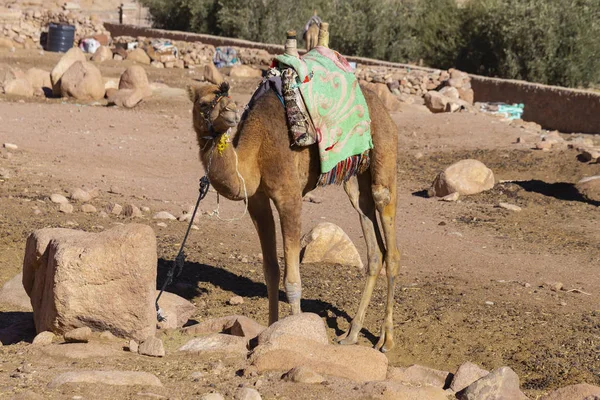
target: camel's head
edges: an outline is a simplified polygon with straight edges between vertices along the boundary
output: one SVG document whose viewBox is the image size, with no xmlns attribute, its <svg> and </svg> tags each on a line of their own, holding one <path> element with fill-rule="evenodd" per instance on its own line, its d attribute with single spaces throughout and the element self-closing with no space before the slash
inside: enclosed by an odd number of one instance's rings
<svg viewBox="0 0 600 400">
<path fill-rule="evenodd" d="M 230 128 L 236 126 L 239 121 L 238 110 L 236 103 L 228 96 L 229 85 L 226 81 L 218 85 L 188 86 L 188 92 L 190 99 L 193 103 L 193 122 L 196 132 L 200 135 L 217 137 L 224 133 Z"/>
</svg>

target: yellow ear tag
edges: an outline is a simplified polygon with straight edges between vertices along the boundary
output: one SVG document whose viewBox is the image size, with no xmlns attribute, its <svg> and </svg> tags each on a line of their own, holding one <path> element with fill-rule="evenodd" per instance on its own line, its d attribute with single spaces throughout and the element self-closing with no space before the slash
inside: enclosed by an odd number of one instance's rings
<svg viewBox="0 0 600 400">
<path fill-rule="evenodd" d="M 220 137 L 216 147 L 219 154 L 221 157 L 224 151 L 227 147 L 229 143 L 229 135 L 227 132 Z"/>
</svg>

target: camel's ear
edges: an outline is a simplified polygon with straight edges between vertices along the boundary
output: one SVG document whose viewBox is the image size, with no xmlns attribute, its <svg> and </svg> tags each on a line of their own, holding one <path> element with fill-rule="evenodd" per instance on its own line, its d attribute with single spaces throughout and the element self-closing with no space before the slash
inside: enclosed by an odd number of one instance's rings
<svg viewBox="0 0 600 400">
<path fill-rule="evenodd" d="M 188 97 L 192 103 L 196 103 L 198 100 L 200 95 L 199 91 L 199 87 L 195 85 L 188 85 L 187 88 Z"/>
</svg>

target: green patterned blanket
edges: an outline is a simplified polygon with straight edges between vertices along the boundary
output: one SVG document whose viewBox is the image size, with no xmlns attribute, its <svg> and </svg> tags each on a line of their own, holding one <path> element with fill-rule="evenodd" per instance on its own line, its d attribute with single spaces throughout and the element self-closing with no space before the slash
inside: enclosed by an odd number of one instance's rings
<svg viewBox="0 0 600 400">
<path fill-rule="evenodd" d="M 356 79 L 343 57 L 329 49 L 317 47 L 306 54 L 300 59 L 291 56 L 283 55 L 276 57 L 280 68 L 291 67 L 295 70 L 299 78 L 298 87 L 316 131 L 321 164 L 321 175 L 319 185 L 344 182 L 352 176 L 365 170 L 369 164 L 369 151 L 373 146 L 370 129 L 369 111 L 364 97 Z"/>
</svg>

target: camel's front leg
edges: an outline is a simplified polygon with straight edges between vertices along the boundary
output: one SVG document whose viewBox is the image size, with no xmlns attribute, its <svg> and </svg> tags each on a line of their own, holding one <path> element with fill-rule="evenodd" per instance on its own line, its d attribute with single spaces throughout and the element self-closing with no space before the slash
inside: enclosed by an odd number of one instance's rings
<svg viewBox="0 0 600 400">
<path fill-rule="evenodd" d="M 276 247 L 276 237 L 275 226 L 269 198 L 261 192 L 258 192 L 249 199 L 248 207 L 249 212 L 259 236 L 263 255 L 263 268 L 268 295 L 269 307 L 269 326 L 278 320 L 279 290 L 280 275 Z"/>
<path fill-rule="evenodd" d="M 279 198 L 274 199 L 279 215 L 280 219 L 283 238 L 285 263 L 284 274 L 284 283 L 288 301 L 293 315 L 301 313 L 301 308 L 300 304 L 301 296 L 301 280 L 299 267 L 301 221 L 300 221 L 302 202 L 300 192 L 294 196 L 286 197 L 285 199 Z"/>
</svg>

